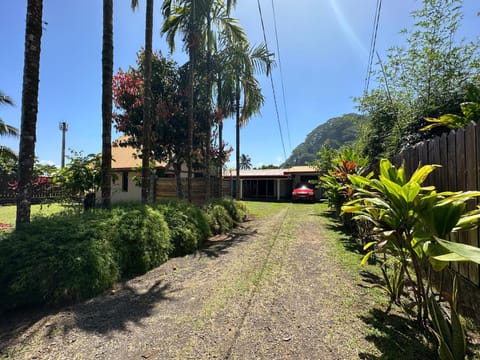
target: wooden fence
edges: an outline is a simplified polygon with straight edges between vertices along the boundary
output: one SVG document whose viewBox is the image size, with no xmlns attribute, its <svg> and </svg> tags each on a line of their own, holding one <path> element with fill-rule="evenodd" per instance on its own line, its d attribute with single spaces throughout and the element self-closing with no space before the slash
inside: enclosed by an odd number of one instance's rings
<svg viewBox="0 0 480 360">
<path fill-rule="evenodd" d="M 156 178 L 155 195 L 156 201 L 163 200 L 170 200 L 177 199 L 176 178 Z M 192 202 L 198 204 L 205 204 L 205 178 L 192 178 Z M 218 178 L 214 177 L 211 177 L 210 184 L 211 191 L 210 193 L 212 198 L 219 196 L 218 182 Z M 187 179 L 182 178 L 182 186 L 185 200 L 187 197 Z"/>
<path fill-rule="evenodd" d="M 449 133 L 418 144 L 414 147 L 394 157 L 391 161 L 397 166 L 404 162 L 407 174 L 410 175 L 418 168 L 419 164 L 437 164 L 441 166 L 430 175 L 425 184 L 436 186 L 438 191 L 457 191 L 480 190 L 480 126 L 472 122 L 465 128 L 453 130 Z M 480 287 L 480 273 L 478 264 L 466 263 L 452 263 L 452 268 L 476 285 Z M 451 240 L 480 247 L 480 228 L 465 233 L 452 235 Z M 470 201 L 467 205 L 467 210 L 472 210 L 480 203 L 478 199 Z"/>
</svg>

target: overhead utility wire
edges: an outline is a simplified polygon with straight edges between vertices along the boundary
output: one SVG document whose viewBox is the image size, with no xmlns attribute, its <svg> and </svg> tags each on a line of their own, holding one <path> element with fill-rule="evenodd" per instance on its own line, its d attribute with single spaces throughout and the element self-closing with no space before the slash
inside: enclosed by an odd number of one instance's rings
<svg viewBox="0 0 480 360">
<path fill-rule="evenodd" d="M 282 130 L 280 120 L 277 102 L 276 94 L 273 79 L 271 72 L 269 73 L 270 77 L 272 90 L 273 94 L 274 102 L 276 113 L 277 121 L 279 129 L 282 146 L 284 154 L 285 160 L 287 159 L 285 147 Z M 263 35 L 264 40 L 266 49 L 268 50 L 266 35 L 263 18 L 260 2 L 261 1 L 257 0 L 258 8 L 260 16 Z"/>
<path fill-rule="evenodd" d="M 291 144 L 289 126 L 288 111 L 287 113 L 286 99 L 284 85 L 282 66 L 281 62 L 280 49 L 278 35 L 276 19 L 276 14 L 274 4 L 274 0 L 271 1 L 273 15 L 275 34 L 277 50 L 280 74 L 282 93 L 283 102 L 284 108 L 285 118 L 287 129 L 287 135 L 289 147 L 290 152 L 291 150 Z"/>
<path fill-rule="evenodd" d="M 367 72 L 365 80 L 364 94 L 368 93 L 369 84 L 371 75 L 372 65 L 375 53 L 376 42 L 378 31 L 379 20 L 381 11 L 382 0 L 377 0 L 375 16 L 374 17 L 374 21 L 370 45 L 370 50 L 368 62 Z"/>
</svg>

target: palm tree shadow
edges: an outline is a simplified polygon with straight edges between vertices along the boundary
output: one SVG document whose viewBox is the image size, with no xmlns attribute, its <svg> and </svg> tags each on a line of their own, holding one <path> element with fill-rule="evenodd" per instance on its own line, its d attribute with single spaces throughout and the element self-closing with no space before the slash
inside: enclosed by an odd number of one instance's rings
<svg viewBox="0 0 480 360">
<path fill-rule="evenodd" d="M 371 329 L 370 334 L 366 336 L 367 340 L 375 345 L 382 355 L 379 356 L 364 352 L 359 353 L 359 358 L 367 360 L 385 360 L 389 359 L 416 360 L 426 360 L 438 358 L 435 350 L 427 345 L 427 340 L 422 336 L 418 335 L 422 333 L 418 328 L 415 322 L 399 315 L 390 313 L 388 314 L 375 308 L 370 310 L 368 314 L 359 318 Z"/>
</svg>

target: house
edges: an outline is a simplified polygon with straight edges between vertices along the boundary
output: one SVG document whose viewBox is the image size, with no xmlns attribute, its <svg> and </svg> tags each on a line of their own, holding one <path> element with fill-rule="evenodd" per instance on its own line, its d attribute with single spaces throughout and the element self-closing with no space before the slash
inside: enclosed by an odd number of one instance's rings
<svg viewBox="0 0 480 360">
<path fill-rule="evenodd" d="M 126 140 L 126 136 L 122 136 L 112 143 L 112 192 L 111 199 L 112 203 L 128 201 L 141 201 L 141 185 L 137 179 L 141 174 L 142 159 L 138 150 L 130 146 L 120 146 L 121 142 Z M 156 171 L 154 175 L 164 177 L 173 177 L 174 175 L 172 170 L 168 168 L 166 162 L 155 162 L 155 167 Z M 151 182 L 151 193 L 155 195 L 155 182 Z"/>
<path fill-rule="evenodd" d="M 240 199 L 245 200 L 253 200 L 290 201 L 293 188 L 299 184 L 308 184 L 309 180 L 318 180 L 318 174 L 314 168 L 309 166 L 296 166 L 291 168 L 281 169 L 262 169 L 240 170 Z M 236 197 L 236 174 L 235 170 L 229 170 L 223 172 L 223 194 Z M 316 199 L 319 200 L 319 194 L 316 190 Z"/>
</svg>

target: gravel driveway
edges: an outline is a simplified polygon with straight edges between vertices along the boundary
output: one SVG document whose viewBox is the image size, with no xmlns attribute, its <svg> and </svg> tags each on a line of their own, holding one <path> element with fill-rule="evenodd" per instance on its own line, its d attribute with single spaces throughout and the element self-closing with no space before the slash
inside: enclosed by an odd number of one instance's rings
<svg viewBox="0 0 480 360">
<path fill-rule="evenodd" d="M 340 264 L 335 256 L 317 204 L 284 204 L 265 216 L 251 219 L 228 236 L 212 238 L 204 248 L 196 254 L 170 260 L 151 272 L 119 285 L 109 293 L 89 301 L 48 314 L 28 314 L 4 322 L 0 329 L 2 343 L 0 357 L 19 359 L 336 359 L 380 358 L 380 352 L 371 341 L 366 340 L 367 324 L 358 316 L 371 308 L 371 301 L 366 290 L 351 278 L 351 271 Z"/>
</svg>

